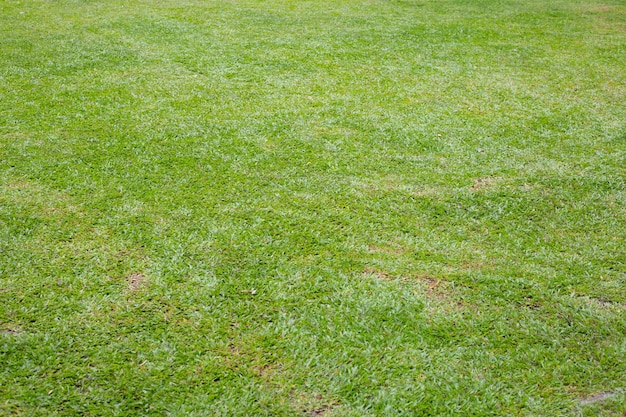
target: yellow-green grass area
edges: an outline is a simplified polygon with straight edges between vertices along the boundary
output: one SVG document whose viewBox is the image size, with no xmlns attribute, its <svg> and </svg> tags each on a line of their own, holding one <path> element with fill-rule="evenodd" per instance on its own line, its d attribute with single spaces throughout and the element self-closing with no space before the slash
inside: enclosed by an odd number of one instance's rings
<svg viewBox="0 0 626 417">
<path fill-rule="evenodd" d="M 624 0 L 308 0 L 1 0 L 0 5 L 0 415 L 11 416 L 621 416 L 626 414 L 626 8 Z"/>
</svg>

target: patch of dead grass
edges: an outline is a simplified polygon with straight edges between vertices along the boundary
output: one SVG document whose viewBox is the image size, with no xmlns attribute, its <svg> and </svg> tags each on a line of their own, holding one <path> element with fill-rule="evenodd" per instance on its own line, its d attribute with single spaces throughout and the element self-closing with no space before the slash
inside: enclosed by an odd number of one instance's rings
<svg viewBox="0 0 626 417">
<path fill-rule="evenodd" d="M 599 6 L 590 7 L 588 10 L 588 11 L 593 12 L 604 13 L 612 11 L 616 9 L 616 7 L 614 6 L 607 5 L 603 5 Z"/>
<path fill-rule="evenodd" d="M 379 279 L 387 281 L 392 281 L 393 277 L 385 271 L 372 267 L 366 267 L 363 272 L 364 275 L 368 275 L 373 276 Z"/>
<path fill-rule="evenodd" d="M 3 329 L 0 329 L 0 335 L 14 336 L 18 336 L 24 333 L 22 330 L 13 328 L 7 328 Z"/>
<path fill-rule="evenodd" d="M 15 179 L 8 182 L 0 187 L 0 191 L 3 188 L 8 191 L 14 201 L 27 204 L 32 207 L 37 207 L 39 211 L 48 215 L 67 215 L 83 217 L 87 214 L 77 205 L 72 203 L 71 199 L 65 194 L 44 187 L 39 184 L 23 179 Z"/>
<path fill-rule="evenodd" d="M 482 178 L 477 178 L 474 182 L 474 183 L 471 187 L 471 191 L 475 191 L 487 188 L 491 186 L 495 183 L 495 179 L 491 177 L 486 177 Z"/>
<path fill-rule="evenodd" d="M 421 286 L 429 298 L 434 299 L 441 301 L 448 301 L 450 297 L 449 291 L 446 287 L 446 285 L 442 283 L 442 281 L 430 276 L 423 275 L 417 277 L 418 281 L 420 282 Z"/>
<path fill-rule="evenodd" d="M 596 403 L 601 402 L 615 397 L 620 393 L 616 392 L 601 392 L 585 398 L 580 401 L 581 406 L 582 405 L 587 405 Z"/>
<path fill-rule="evenodd" d="M 124 278 L 128 283 L 128 288 L 131 292 L 135 292 L 143 288 L 146 284 L 146 277 L 143 273 L 135 272 Z"/>
<path fill-rule="evenodd" d="M 624 25 L 623 20 L 619 17 L 623 17 L 626 10 L 623 6 L 611 5 L 600 5 L 591 7 L 585 8 L 583 13 L 595 20 L 596 27 L 604 31 L 618 32 L 622 33 L 626 33 L 626 25 Z"/>
<path fill-rule="evenodd" d="M 396 247 L 385 245 L 386 246 L 374 245 L 370 245 L 369 247 L 369 251 L 373 253 L 380 253 L 388 255 L 401 255 L 405 253 L 406 253 L 406 249 L 400 247 Z"/>
<path fill-rule="evenodd" d="M 291 397 L 291 407 L 296 410 L 299 415 L 303 415 L 309 417 L 325 417 L 331 415 L 333 411 L 337 406 L 337 402 L 326 399 L 321 394 L 301 393 L 296 394 L 292 392 Z"/>
<path fill-rule="evenodd" d="M 318 416 L 316 417 L 326 416 L 331 412 L 332 412 L 333 407 L 329 405 L 325 405 L 323 406 L 311 409 L 306 411 L 308 416 Z"/>
<path fill-rule="evenodd" d="M 426 298 L 428 304 L 427 309 L 439 311 L 445 311 L 449 312 L 467 308 L 475 311 L 475 306 L 469 305 L 464 302 L 459 300 L 454 297 L 454 291 L 451 285 L 444 280 L 423 274 L 409 277 L 405 276 L 396 277 L 383 270 L 372 267 L 366 267 L 363 272 L 363 275 L 390 282 L 417 283 L 419 286 L 412 291 L 417 296 Z"/>
<path fill-rule="evenodd" d="M 626 303 L 613 301 L 602 297 L 584 297 L 587 302 L 595 307 L 598 307 L 604 309 L 626 309 Z"/>
</svg>

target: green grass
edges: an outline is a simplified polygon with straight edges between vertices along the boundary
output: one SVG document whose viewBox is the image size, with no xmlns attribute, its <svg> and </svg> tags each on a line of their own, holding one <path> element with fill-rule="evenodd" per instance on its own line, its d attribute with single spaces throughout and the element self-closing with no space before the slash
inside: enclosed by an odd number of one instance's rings
<svg viewBox="0 0 626 417">
<path fill-rule="evenodd" d="M 626 409 L 626 8 L 624 0 L 459 0 L 283 1 L 115 0 L 6 0 L 0 3 L 0 414 L 10 416 L 252 416 L 505 416 L 624 416 Z"/>
</svg>

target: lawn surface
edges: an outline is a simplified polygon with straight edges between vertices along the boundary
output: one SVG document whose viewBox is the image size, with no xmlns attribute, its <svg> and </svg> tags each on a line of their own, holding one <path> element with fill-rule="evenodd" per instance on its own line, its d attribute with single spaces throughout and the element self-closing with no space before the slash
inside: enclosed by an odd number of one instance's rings
<svg viewBox="0 0 626 417">
<path fill-rule="evenodd" d="M 487 416 L 623 416 L 626 412 L 626 3 L 622 0 L 372 0 L 368 1 L 4 0 L 0 3 L 0 414 L 10 416 Z"/>
</svg>

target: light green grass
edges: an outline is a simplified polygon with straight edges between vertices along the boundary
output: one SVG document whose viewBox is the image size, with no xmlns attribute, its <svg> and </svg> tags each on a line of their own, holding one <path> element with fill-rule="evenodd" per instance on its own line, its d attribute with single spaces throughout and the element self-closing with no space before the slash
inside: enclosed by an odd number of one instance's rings
<svg viewBox="0 0 626 417">
<path fill-rule="evenodd" d="M 252 416 L 489 416 L 623 416 L 626 410 L 626 7 L 622 0 L 490 1 L 468 0 L 277 1 L 121 0 L 101 1 L 2 1 L 0 5 L 0 414 L 12 416 Z"/>
</svg>

